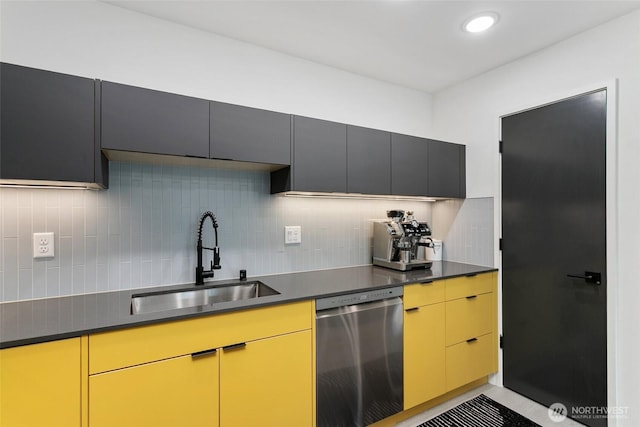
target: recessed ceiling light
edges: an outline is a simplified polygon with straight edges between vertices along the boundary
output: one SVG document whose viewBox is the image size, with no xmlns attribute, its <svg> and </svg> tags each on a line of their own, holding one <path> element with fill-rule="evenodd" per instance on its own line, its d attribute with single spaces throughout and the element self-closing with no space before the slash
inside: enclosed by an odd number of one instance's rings
<svg viewBox="0 0 640 427">
<path fill-rule="evenodd" d="M 463 28 L 466 32 L 473 33 L 477 33 L 482 32 L 487 30 L 493 26 L 498 22 L 498 14 L 493 12 L 487 12 L 475 16 L 469 19 L 463 24 Z"/>
</svg>

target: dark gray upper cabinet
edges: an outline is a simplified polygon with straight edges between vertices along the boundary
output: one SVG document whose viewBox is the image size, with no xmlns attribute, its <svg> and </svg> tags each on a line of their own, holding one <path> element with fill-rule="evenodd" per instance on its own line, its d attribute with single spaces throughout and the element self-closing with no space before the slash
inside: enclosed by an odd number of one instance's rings
<svg viewBox="0 0 640 427">
<path fill-rule="evenodd" d="M 429 150 L 428 140 L 412 136 L 393 133 L 391 137 L 391 194 L 395 195 L 412 196 L 428 196 L 428 164 Z"/>
<path fill-rule="evenodd" d="M 212 101 L 210 113 L 210 157 L 212 158 L 283 165 L 291 165 L 291 116 L 287 114 Z"/>
<path fill-rule="evenodd" d="M 466 197 L 465 146 L 316 119 L 212 101 L 109 82 L 105 82 L 4 63 L 0 63 L 0 179 L 94 183 L 104 188 L 108 182 L 108 161 L 100 149 L 130 152 L 218 159 L 286 166 L 271 173 L 271 193 L 288 191 L 327 192 L 460 198 Z"/>
<path fill-rule="evenodd" d="M 96 80 L 3 63 L 0 69 L 1 116 L 0 145 L 0 177 L 4 179 L 39 180 L 106 184 L 106 161 L 101 156 L 95 130 Z"/>
<path fill-rule="evenodd" d="M 391 193 L 391 133 L 383 131 L 349 125 L 347 125 L 347 192 L 351 193 L 374 194 L 386 195 Z"/>
<path fill-rule="evenodd" d="M 322 120 L 298 116 L 293 116 L 293 175 L 291 190 L 300 191 L 327 192 L 347 192 L 346 138 L 346 125 Z"/>
<path fill-rule="evenodd" d="M 429 188 L 428 195 L 432 197 L 464 198 L 466 195 L 465 154 L 465 146 L 462 145 L 430 140 L 429 145 L 428 170 L 428 180 Z"/>
<path fill-rule="evenodd" d="M 120 84 L 103 81 L 102 86 L 102 149 L 108 149 L 148 153 L 209 158 L 209 105 L 211 101 Z"/>
</svg>

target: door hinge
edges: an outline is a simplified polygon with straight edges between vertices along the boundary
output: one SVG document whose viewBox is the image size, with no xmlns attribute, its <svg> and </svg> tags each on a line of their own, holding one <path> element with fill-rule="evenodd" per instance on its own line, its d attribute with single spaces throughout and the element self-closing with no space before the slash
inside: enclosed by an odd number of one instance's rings
<svg viewBox="0 0 640 427">
<path fill-rule="evenodd" d="M 500 335 L 499 340 L 499 348 L 501 348 L 502 350 L 503 346 L 503 335 Z"/>
<path fill-rule="evenodd" d="M 502 154 L 503 150 L 503 141 L 501 140 L 499 140 L 499 153 Z"/>
<path fill-rule="evenodd" d="M 499 251 L 502 251 L 503 249 L 503 239 L 501 238 L 499 238 Z"/>
</svg>

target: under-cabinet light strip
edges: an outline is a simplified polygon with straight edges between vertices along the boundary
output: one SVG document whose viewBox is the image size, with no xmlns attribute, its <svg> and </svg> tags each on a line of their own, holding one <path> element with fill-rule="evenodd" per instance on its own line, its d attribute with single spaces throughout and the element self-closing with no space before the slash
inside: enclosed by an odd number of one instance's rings
<svg viewBox="0 0 640 427">
<path fill-rule="evenodd" d="M 355 193 L 326 193 L 304 192 L 286 192 L 281 194 L 286 197 L 313 198 L 344 199 L 358 199 L 381 200 L 415 201 L 436 202 L 435 198 L 416 196 L 403 196 L 381 195 L 375 195 Z"/>
<path fill-rule="evenodd" d="M 53 185 L 39 184 L 26 184 L 12 183 L 0 182 L 0 188 L 14 188 L 37 189 L 52 189 L 75 190 L 96 190 L 97 188 L 92 187 L 88 185 L 59 185 L 51 184 Z"/>
</svg>

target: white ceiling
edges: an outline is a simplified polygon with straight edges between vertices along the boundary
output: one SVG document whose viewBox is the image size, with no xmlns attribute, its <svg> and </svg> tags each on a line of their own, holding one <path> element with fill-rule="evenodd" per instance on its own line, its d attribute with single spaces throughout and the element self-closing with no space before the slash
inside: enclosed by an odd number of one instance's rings
<svg viewBox="0 0 640 427">
<path fill-rule="evenodd" d="M 380 80 L 428 92 L 434 92 L 524 56 L 640 7 L 640 0 L 606 1 L 561 0 L 551 1 L 502 0 L 498 1 L 362 0 L 358 1 L 302 0 L 295 1 L 257 0 L 198 1 L 116 0 L 108 3 L 174 22 Z M 466 34 L 460 28 L 466 18 L 483 11 L 495 11 L 501 16 L 498 25 L 484 34 Z"/>
</svg>

